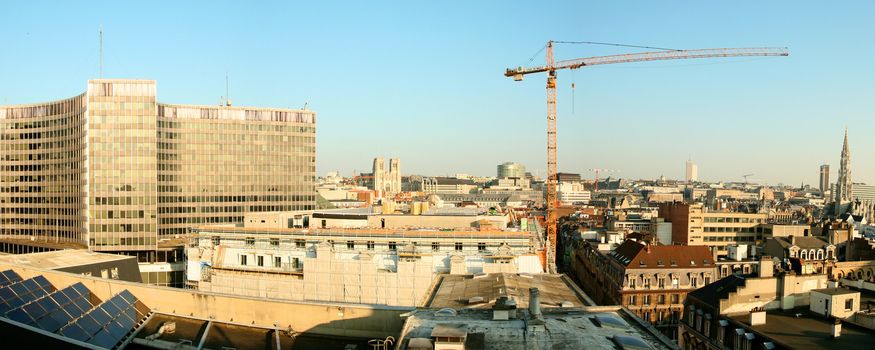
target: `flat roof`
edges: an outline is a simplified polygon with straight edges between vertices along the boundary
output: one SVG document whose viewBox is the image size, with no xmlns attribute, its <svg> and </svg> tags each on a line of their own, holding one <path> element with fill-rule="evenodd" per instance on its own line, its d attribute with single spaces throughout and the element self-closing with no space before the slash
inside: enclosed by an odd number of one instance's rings
<svg viewBox="0 0 875 350">
<path fill-rule="evenodd" d="M 86 250 L 59 250 L 57 251 L 10 255 L 6 255 L 0 256 L 0 263 L 8 263 L 24 265 L 40 268 L 50 269 L 54 269 L 98 263 L 130 259 L 135 259 L 135 257 L 122 255 L 94 252 Z"/>
<path fill-rule="evenodd" d="M 859 294 L 860 294 L 860 292 L 844 288 L 825 288 L 823 289 L 815 289 L 811 291 L 813 292 L 817 292 L 822 294 L 833 295 Z"/>
<path fill-rule="evenodd" d="M 494 321 L 492 317 L 492 310 L 474 309 L 462 309 L 454 316 L 444 316 L 436 315 L 434 310 L 419 309 L 413 312 L 406 322 L 399 341 L 400 349 L 408 349 L 412 339 L 419 338 L 430 339 L 435 331 L 441 332 L 449 327 L 457 332 L 466 334 L 465 348 L 475 350 L 506 350 L 540 348 L 549 349 L 581 349 L 614 350 L 618 349 L 617 340 L 627 337 L 640 341 L 653 349 L 676 349 L 677 345 L 653 328 L 636 319 L 632 314 L 618 306 L 577 308 L 559 311 L 543 311 L 544 325 L 541 330 L 530 331 L 526 320 L 519 318 L 526 311 L 519 311 L 516 319 Z"/>
<path fill-rule="evenodd" d="M 319 229 L 311 228 L 307 229 L 287 228 L 236 227 L 216 225 L 197 227 L 196 233 L 209 233 L 213 232 L 232 233 L 273 234 L 297 234 L 301 235 L 334 237 L 338 236 L 345 237 L 355 236 L 364 237 L 368 236 L 403 237 L 428 236 L 433 237 L 451 237 L 462 235 L 469 237 L 502 237 L 515 236 L 521 238 L 531 236 L 531 231 L 516 231 L 492 229 L 482 231 L 473 229 L 467 230 L 440 230 L 423 228 L 399 229 L 371 229 L 337 228 Z"/>
<path fill-rule="evenodd" d="M 527 308 L 529 304 L 530 288 L 538 288 L 541 308 L 561 307 L 563 302 L 571 302 L 565 307 L 578 307 L 592 305 L 591 299 L 578 289 L 572 286 L 572 282 L 563 275 L 543 274 L 494 273 L 483 275 L 447 275 L 441 276 L 435 281 L 436 286 L 425 307 L 438 308 L 491 308 L 498 297 L 505 296 L 511 298 L 516 302 L 517 308 Z M 476 297 L 483 297 L 483 302 L 468 304 L 469 300 Z"/>
<path fill-rule="evenodd" d="M 858 327 L 846 322 L 842 324 L 842 331 L 841 336 L 835 339 L 831 338 L 833 324 L 819 315 L 811 314 L 808 307 L 781 311 L 768 311 L 766 315 L 766 325 L 750 326 L 749 321 L 749 315 L 742 315 L 731 317 L 735 321 L 743 324 L 754 331 L 788 347 L 794 349 L 823 349 L 864 350 L 872 349 L 872 341 L 875 337 L 875 333 Z M 796 314 L 803 314 L 797 318 Z"/>
</svg>

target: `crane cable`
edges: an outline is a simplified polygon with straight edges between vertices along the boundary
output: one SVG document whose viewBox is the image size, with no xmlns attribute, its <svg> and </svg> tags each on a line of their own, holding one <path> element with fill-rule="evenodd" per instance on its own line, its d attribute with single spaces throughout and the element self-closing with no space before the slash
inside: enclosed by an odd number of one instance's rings
<svg viewBox="0 0 875 350">
<path fill-rule="evenodd" d="M 646 46 L 635 45 L 612 43 L 599 42 L 583 41 L 553 41 L 553 43 L 570 44 L 583 44 L 596 45 L 611 46 L 624 47 L 637 48 L 650 49 L 672 51 L 683 51 L 679 49 L 665 48 Z"/>
</svg>

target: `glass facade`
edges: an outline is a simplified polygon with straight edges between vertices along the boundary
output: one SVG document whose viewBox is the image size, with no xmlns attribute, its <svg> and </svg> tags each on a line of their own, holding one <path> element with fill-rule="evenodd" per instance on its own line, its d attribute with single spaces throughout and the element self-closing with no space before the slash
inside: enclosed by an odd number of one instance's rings
<svg viewBox="0 0 875 350">
<path fill-rule="evenodd" d="M 85 244 L 86 231 L 85 190 L 85 149 L 86 94 L 49 103 L 19 106 L 0 106 L 0 238 L 24 240 L 40 243 L 62 243 Z"/>
<path fill-rule="evenodd" d="M 189 228 L 205 224 L 242 222 L 246 212 L 304 210 L 315 207 L 315 112 L 302 110 L 212 106 L 168 105 L 157 103 L 156 84 L 151 80 L 119 80 L 103 79 L 89 81 L 86 93 L 70 99 L 37 105 L 0 107 L 0 234 L 0 238 L 33 240 L 37 242 L 70 242 L 101 251 L 134 251 L 155 250 L 161 238 L 188 233 Z"/>
</svg>

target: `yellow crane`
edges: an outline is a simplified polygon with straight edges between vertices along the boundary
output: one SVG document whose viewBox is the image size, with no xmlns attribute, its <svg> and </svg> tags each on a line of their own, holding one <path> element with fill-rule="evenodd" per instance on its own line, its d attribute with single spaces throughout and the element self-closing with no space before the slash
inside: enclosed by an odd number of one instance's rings
<svg viewBox="0 0 875 350">
<path fill-rule="evenodd" d="M 559 61 L 554 61 L 553 47 L 555 43 L 565 43 L 551 40 L 546 43 L 546 64 L 541 66 L 508 68 L 504 75 L 512 78 L 516 81 L 522 81 L 525 75 L 543 72 L 547 72 L 547 140 L 547 212 L 546 216 L 547 236 L 547 264 L 546 269 L 551 272 L 555 272 L 555 258 L 557 237 L 556 230 L 557 217 L 556 210 L 558 203 L 556 189 L 557 184 L 556 99 L 556 88 L 557 70 L 568 69 L 576 69 L 589 66 L 664 60 L 756 56 L 789 56 L 789 50 L 785 48 L 727 48 L 680 50 L 672 50 L 668 49 L 661 51 L 600 56 Z"/>
</svg>

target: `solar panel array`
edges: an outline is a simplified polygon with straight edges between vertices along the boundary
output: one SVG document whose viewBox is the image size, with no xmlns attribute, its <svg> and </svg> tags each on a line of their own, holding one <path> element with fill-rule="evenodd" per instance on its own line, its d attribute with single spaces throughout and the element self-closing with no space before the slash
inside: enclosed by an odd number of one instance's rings
<svg viewBox="0 0 875 350">
<path fill-rule="evenodd" d="M 10 284 L 21 281 L 22 279 L 17 273 L 12 270 L 8 270 L 0 272 L 0 287 L 4 287 Z"/>
<path fill-rule="evenodd" d="M 58 333 L 67 337 L 106 348 L 112 348 L 117 344 L 144 319 L 149 309 L 128 291 L 124 290 L 91 310 L 81 317 L 61 329 Z"/>
<path fill-rule="evenodd" d="M 5 316 L 15 321 L 26 324 L 51 332 L 56 332 L 73 320 L 81 316 L 95 307 L 100 302 L 80 281 L 75 284 L 54 292 L 32 302 L 10 311 Z"/>
<path fill-rule="evenodd" d="M 4 314 L 11 310 L 38 299 L 55 291 L 57 289 L 50 283 L 42 275 L 32 278 L 12 283 L 4 287 L 0 288 L 0 314 Z"/>
</svg>

